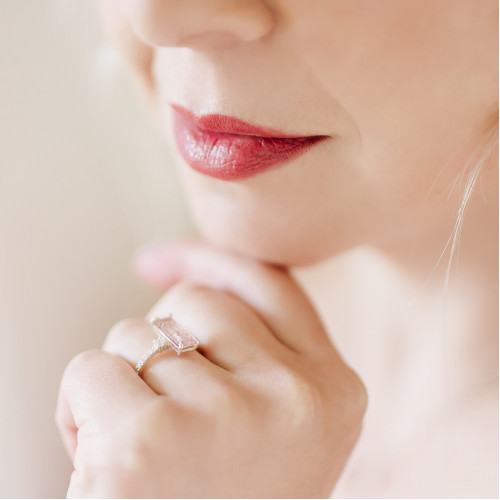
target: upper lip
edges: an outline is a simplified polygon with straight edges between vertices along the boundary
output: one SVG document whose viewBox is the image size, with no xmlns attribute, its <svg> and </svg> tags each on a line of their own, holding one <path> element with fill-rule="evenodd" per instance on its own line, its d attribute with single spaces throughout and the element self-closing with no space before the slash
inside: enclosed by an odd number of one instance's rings
<svg viewBox="0 0 500 500">
<path fill-rule="evenodd" d="M 194 125 L 201 129 L 215 133 L 241 135 L 253 136 L 269 138 L 281 138 L 285 139 L 292 138 L 307 138 L 318 137 L 325 138 L 328 136 L 322 135 L 311 135 L 289 134 L 273 128 L 255 126 L 240 119 L 218 114 L 212 114 L 198 115 L 176 104 L 171 104 L 171 107 Z"/>
<path fill-rule="evenodd" d="M 177 105 L 172 105 L 174 112 L 174 132 L 179 150 L 187 164 L 200 173 L 227 181 L 238 180 L 253 176 L 291 160 L 330 136 L 318 135 L 293 135 L 274 129 L 259 127 L 236 118 L 218 114 L 197 115 Z"/>
</svg>

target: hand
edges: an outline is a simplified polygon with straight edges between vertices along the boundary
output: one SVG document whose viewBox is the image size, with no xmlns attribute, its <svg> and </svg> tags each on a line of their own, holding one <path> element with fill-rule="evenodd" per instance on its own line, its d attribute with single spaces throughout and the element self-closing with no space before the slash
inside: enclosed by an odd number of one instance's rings
<svg viewBox="0 0 500 500">
<path fill-rule="evenodd" d="M 78 356 L 68 365 L 62 382 L 57 413 L 58 424 L 74 465 L 68 495 L 74 497 L 230 497 L 305 498 L 329 496 L 358 438 L 366 405 L 366 393 L 358 377 L 342 360 L 330 341 L 310 302 L 286 270 L 235 255 L 200 244 L 178 244 L 156 248 L 157 263 L 153 266 L 156 283 L 171 288 L 154 308 L 151 315 L 164 316 L 169 314 L 201 340 L 200 350 L 176 355 L 171 350 L 157 355 L 147 363 L 141 378 L 133 371 L 137 361 L 150 346 L 154 335 L 148 322 L 142 319 L 122 321 L 111 330 L 102 351 L 89 351 Z M 142 275 L 153 270 L 142 265 Z"/>
</svg>

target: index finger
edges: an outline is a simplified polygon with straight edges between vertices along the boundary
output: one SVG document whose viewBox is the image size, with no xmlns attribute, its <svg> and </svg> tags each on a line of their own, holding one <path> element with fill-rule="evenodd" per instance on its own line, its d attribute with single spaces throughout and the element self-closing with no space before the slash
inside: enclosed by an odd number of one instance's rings
<svg viewBox="0 0 500 500">
<path fill-rule="evenodd" d="M 132 367 L 123 358 L 97 350 L 85 352 L 75 357 L 69 364 L 65 371 L 61 384 L 56 413 L 56 421 L 69 454 L 72 459 L 76 448 L 76 433 L 83 428 L 92 433 L 96 433 L 111 426 L 117 425 L 121 420 L 127 418 L 134 409 L 142 405 L 146 405 L 157 397 L 156 393 L 137 375 Z"/>
<path fill-rule="evenodd" d="M 180 280 L 192 281 L 206 286 L 231 292 L 247 303 L 262 319 L 281 342 L 295 352 L 313 354 L 332 349 L 332 345 L 320 320 L 309 299 L 285 268 L 270 265 L 202 243 L 177 243 L 173 244 L 158 244 L 145 249 L 136 256 L 134 266 L 137 273 L 148 282 L 165 290 Z"/>
</svg>

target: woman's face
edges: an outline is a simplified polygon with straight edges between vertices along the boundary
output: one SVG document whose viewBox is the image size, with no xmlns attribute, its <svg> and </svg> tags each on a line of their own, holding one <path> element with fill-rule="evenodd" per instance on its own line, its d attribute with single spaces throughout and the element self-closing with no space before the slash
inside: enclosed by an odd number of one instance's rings
<svg viewBox="0 0 500 500">
<path fill-rule="evenodd" d="M 455 182 L 474 148 L 496 120 L 498 105 L 497 0 L 104 0 L 103 6 L 112 37 L 151 88 L 165 131 L 175 145 L 172 105 L 181 107 L 197 116 L 222 115 L 238 119 L 282 137 L 328 136 L 285 160 L 250 177 L 220 178 L 189 167 L 185 151 L 176 155 L 196 219 L 204 236 L 220 245 L 278 263 L 300 265 L 314 262 L 359 244 L 380 244 L 454 220 L 460 193 Z M 225 145 L 211 154 L 239 156 L 240 148 Z M 188 133 L 190 142 L 203 139 Z"/>
</svg>

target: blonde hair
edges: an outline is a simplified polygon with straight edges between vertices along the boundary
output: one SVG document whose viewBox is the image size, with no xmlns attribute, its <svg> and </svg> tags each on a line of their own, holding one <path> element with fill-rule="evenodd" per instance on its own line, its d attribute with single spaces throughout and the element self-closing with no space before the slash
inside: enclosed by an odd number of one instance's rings
<svg viewBox="0 0 500 500">
<path fill-rule="evenodd" d="M 449 248 L 449 255 L 445 278 L 445 289 L 448 289 L 451 272 L 452 264 L 457 252 L 464 220 L 471 196 L 480 180 L 480 176 L 484 171 L 490 161 L 496 169 L 498 165 L 498 147 L 499 139 L 498 135 L 499 129 L 497 112 L 493 125 L 488 128 L 482 139 L 473 151 L 464 167 L 458 176 L 449 194 L 450 197 L 455 185 L 464 186 L 453 229 L 449 238 L 441 255 L 440 260 L 441 260 Z"/>
</svg>

